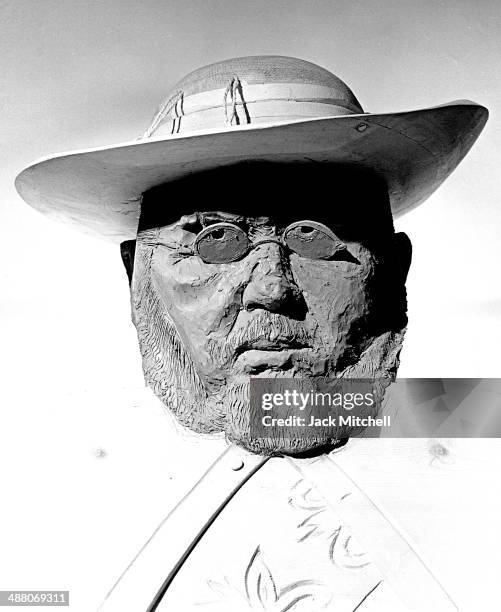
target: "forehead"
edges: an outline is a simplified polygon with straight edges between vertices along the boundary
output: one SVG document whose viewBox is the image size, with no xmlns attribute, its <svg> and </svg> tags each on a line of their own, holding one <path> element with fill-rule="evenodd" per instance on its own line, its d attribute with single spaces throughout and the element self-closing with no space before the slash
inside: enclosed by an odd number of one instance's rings
<svg viewBox="0 0 501 612">
<path fill-rule="evenodd" d="M 363 228 L 382 231 L 392 230 L 393 226 L 386 184 L 375 176 L 357 169 L 317 163 L 293 163 L 246 162 L 191 175 L 155 188 L 143 194 L 139 231 L 169 225 L 185 215 L 196 212 L 209 214 L 213 211 L 223 211 L 228 214 L 247 219 L 266 219 L 270 222 L 282 225 L 301 219 L 310 219 L 322 222 L 328 225 Z"/>
</svg>

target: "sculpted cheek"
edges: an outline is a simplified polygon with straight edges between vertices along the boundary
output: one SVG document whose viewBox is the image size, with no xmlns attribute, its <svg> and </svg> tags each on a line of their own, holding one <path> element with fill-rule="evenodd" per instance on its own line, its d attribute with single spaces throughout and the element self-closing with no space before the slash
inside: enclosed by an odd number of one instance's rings
<svg viewBox="0 0 501 612">
<path fill-rule="evenodd" d="M 346 271 L 347 267 L 343 264 L 335 262 L 314 262 L 298 258 L 293 262 L 293 271 L 296 281 L 302 290 L 308 307 L 308 312 L 323 330 L 332 336 L 335 341 L 339 341 L 345 336 L 348 329 L 355 322 L 366 317 L 368 308 L 367 288 L 372 274 L 373 268 L 369 262 L 356 268 L 352 267 Z"/>
<path fill-rule="evenodd" d="M 211 274 L 202 268 L 200 261 L 196 258 L 177 259 L 159 248 L 153 254 L 151 269 L 152 277 L 158 289 L 162 294 L 165 304 L 179 306 L 183 309 L 197 306 L 197 301 L 211 286 Z"/>
<path fill-rule="evenodd" d="M 225 274 L 221 274 L 214 289 L 214 299 L 207 304 L 208 326 L 208 333 L 220 337 L 223 341 L 231 330 L 239 313 L 242 308 L 242 295 L 244 288 L 244 278 L 238 268 Z"/>
<path fill-rule="evenodd" d="M 194 257 L 172 263 L 169 258 L 161 255 L 153 258 L 151 270 L 151 278 L 166 309 L 194 359 L 202 372 L 210 372 L 214 366 L 214 359 L 208 352 L 209 343 L 221 343 L 222 346 L 241 308 L 241 296 L 243 289 L 242 279 L 238 268 L 228 269 L 228 266 L 208 266 Z"/>
</svg>

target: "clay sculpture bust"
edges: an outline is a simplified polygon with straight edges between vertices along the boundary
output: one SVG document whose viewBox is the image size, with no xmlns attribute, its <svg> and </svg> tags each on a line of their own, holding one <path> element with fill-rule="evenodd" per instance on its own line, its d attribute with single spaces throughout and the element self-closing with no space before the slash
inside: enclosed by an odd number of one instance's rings
<svg viewBox="0 0 501 612">
<path fill-rule="evenodd" d="M 122 243 L 122 253 L 131 280 L 132 314 L 138 332 L 146 381 L 182 424 L 201 433 L 225 431 L 229 439 L 253 451 L 263 453 L 297 453 L 335 442 L 334 432 L 325 431 L 321 440 L 252 440 L 247 415 L 249 376 L 388 378 L 396 372 L 406 321 L 405 279 L 410 261 L 410 243 L 405 235 L 394 233 L 392 218 L 420 204 L 442 183 L 470 148 L 488 118 L 485 107 L 463 101 L 418 111 L 382 114 L 365 114 L 355 96 L 341 80 L 321 67 L 295 58 L 259 56 L 232 59 L 196 70 L 180 81 L 166 98 L 143 137 L 136 142 L 50 158 L 25 170 L 17 179 L 18 190 L 28 203 L 47 213 Z"/>
<path fill-rule="evenodd" d="M 423 110 L 375 114 L 365 113 L 351 90 L 332 73 L 312 63 L 290 57 L 258 56 L 231 59 L 198 69 L 176 83 L 140 140 L 53 156 L 31 165 L 18 176 L 16 184 L 21 196 L 39 211 L 119 244 L 130 282 L 132 317 L 137 330 L 146 382 L 183 426 L 206 436 L 223 432 L 229 441 L 252 452 L 228 471 L 219 459 L 161 525 L 105 598 L 106 610 L 157 609 L 172 581 L 205 532 L 243 484 L 264 464 L 272 465 L 271 477 L 280 480 L 290 464 L 311 481 L 342 517 L 352 517 L 385 581 L 411 609 L 450 609 L 447 596 L 400 533 L 389 530 L 386 519 L 341 472 L 324 452 L 338 443 L 339 431 L 325 428 L 320 436 L 253 436 L 249 426 L 249 379 L 379 379 L 379 395 L 397 370 L 407 319 L 405 281 L 411 258 L 410 239 L 394 231 L 393 219 L 424 202 L 458 165 L 474 143 L 488 118 L 486 108 L 465 100 Z M 345 574 L 328 583 L 339 589 L 336 602 L 347 597 L 353 610 L 383 581 L 378 575 L 369 574 L 345 594 Z M 322 455 L 315 465 L 296 458 L 268 459 L 270 455 Z M 268 595 L 279 605 L 274 581 L 268 576 Z M 246 608 L 255 609 L 248 592 Z M 232 444 L 223 454 L 238 451 Z M 250 567 L 261 550 L 256 548 Z"/>
</svg>

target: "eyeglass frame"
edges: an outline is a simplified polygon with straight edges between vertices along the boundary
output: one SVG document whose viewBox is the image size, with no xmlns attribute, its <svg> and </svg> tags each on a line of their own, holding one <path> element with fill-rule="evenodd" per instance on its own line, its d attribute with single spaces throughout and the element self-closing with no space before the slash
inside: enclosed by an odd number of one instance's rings
<svg viewBox="0 0 501 612">
<path fill-rule="evenodd" d="M 279 245 L 284 249 L 291 252 L 297 252 L 287 244 L 284 238 L 286 234 L 296 227 L 306 225 L 322 232 L 334 240 L 340 246 L 328 257 L 332 257 L 336 252 L 346 249 L 346 245 L 341 241 L 329 227 L 319 222 L 306 219 L 294 222 L 287 226 L 279 237 L 265 238 L 253 243 L 246 232 L 239 225 L 229 222 L 220 222 L 212 224 L 204 228 L 197 234 L 193 248 L 196 255 L 205 263 L 233 263 L 245 258 L 250 252 L 259 246 L 268 243 L 274 243 Z M 229 227 L 240 230 L 246 236 L 248 243 L 247 247 L 243 253 L 237 255 L 233 258 L 223 262 L 215 262 L 208 260 L 202 256 L 199 249 L 199 245 L 202 239 L 215 229 Z M 327 260 L 326 256 L 325 257 L 309 258 L 316 260 Z"/>
</svg>

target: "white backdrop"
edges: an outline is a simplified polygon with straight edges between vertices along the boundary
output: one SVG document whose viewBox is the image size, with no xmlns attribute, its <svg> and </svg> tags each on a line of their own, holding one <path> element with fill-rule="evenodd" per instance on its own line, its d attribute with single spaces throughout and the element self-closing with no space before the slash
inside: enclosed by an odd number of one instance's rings
<svg viewBox="0 0 501 612">
<path fill-rule="evenodd" d="M 396 228 L 408 232 L 414 245 L 414 258 L 408 282 L 410 322 L 400 372 L 401 376 L 494 377 L 501 375 L 498 352 L 501 343 L 500 230 L 501 223 L 499 158 L 501 82 L 499 78 L 501 14 L 497 0 L 385 0 L 258 1 L 89 0 L 13 0 L 0 2 L 2 16 L 0 29 L 1 155 L 1 277 L 2 481 L 6 503 L 1 506 L 0 588 L 71 588 L 83 602 L 91 602 L 110 585 L 110 566 L 122 566 L 146 534 L 162 503 L 162 492 L 152 485 L 166 475 L 162 431 L 167 418 L 155 402 L 143 403 L 141 374 L 134 329 L 129 321 L 128 290 L 117 247 L 52 223 L 27 207 L 15 193 L 12 180 L 21 168 L 41 155 L 129 140 L 142 132 L 165 93 L 182 75 L 201 65 L 238 55 L 275 54 L 298 56 L 326 67 L 346 81 L 368 112 L 410 110 L 468 97 L 489 107 L 492 116 L 475 147 L 452 176 L 427 203 L 399 221 Z"/>
</svg>

